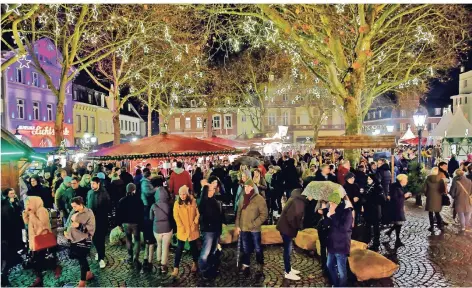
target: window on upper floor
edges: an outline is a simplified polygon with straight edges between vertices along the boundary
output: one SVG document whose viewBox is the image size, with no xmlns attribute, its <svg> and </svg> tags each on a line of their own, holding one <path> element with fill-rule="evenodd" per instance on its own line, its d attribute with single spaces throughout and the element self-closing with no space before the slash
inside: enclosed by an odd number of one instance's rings
<svg viewBox="0 0 472 288">
<path fill-rule="evenodd" d="M 463 87 L 464 88 L 466 88 L 468 85 L 468 80 L 466 80 L 468 79 L 464 80 L 463 84 L 464 82 Z"/>
<path fill-rule="evenodd" d="M 288 95 L 287 94 L 283 94 L 282 98 L 284 102 L 287 102 L 288 100 Z"/>
<path fill-rule="evenodd" d="M 40 120 L 40 104 L 37 102 L 33 102 L 33 120 Z"/>
<path fill-rule="evenodd" d="M 246 115 L 242 115 L 241 118 L 241 122 L 246 122 L 246 118 L 247 120 Z"/>
<path fill-rule="evenodd" d="M 441 114 L 441 110 L 443 109 L 439 108 L 435 108 L 435 116 L 440 116 Z"/>
<path fill-rule="evenodd" d="M 221 117 L 218 115 L 214 115 L 212 118 L 213 122 L 212 120 L 212 127 L 215 129 L 221 129 Z"/>
<path fill-rule="evenodd" d="M 23 99 L 17 99 L 17 118 L 22 119 L 24 119 L 24 111 L 25 113 L 24 107 L 25 109 L 24 103 L 25 103 Z"/>
<path fill-rule="evenodd" d="M 91 127 L 90 131 L 91 133 L 95 133 L 95 117 L 90 117 L 90 121 Z"/>
<path fill-rule="evenodd" d="M 197 117 L 196 119 L 196 123 L 197 129 L 199 129 L 203 128 L 203 124 L 202 117 Z"/>
<path fill-rule="evenodd" d="M 185 129 L 191 129 L 191 119 L 190 117 L 186 117 L 185 120 Z"/>
<path fill-rule="evenodd" d="M 74 101 L 78 100 L 77 97 L 77 92 L 75 89 L 73 92 L 73 100 L 76 100 Z"/>
<path fill-rule="evenodd" d="M 373 119 L 377 118 L 376 117 L 376 111 L 374 111 L 373 114 Z"/>
<path fill-rule="evenodd" d="M 276 115 L 274 113 L 270 113 L 268 116 L 268 122 L 269 126 L 275 126 L 276 124 Z"/>
<path fill-rule="evenodd" d="M 89 125 L 88 120 L 88 116 L 84 116 L 84 132 L 89 132 L 88 125 L 89 127 L 88 123 Z"/>
<path fill-rule="evenodd" d="M 124 129 L 125 131 L 128 130 L 128 121 L 124 121 L 125 124 Z"/>
<path fill-rule="evenodd" d="M 75 125 L 76 127 L 76 132 L 81 132 L 81 117 L 80 115 L 76 115 Z"/>
<path fill-rule="evenodd" d="M 232 115 L 226 115 L 224 116 L 225 124 L 225 128 L 227 129 L 231 129 L 232 127 Z"/>
<path fill-rule="evenodd" d="M 282 125 L 288 126 L 289 124 L 289 113 L 288 111 L 284 111 L 282 115 Z"/>
<path fill-rule="evenodd" d="M 16 82 L 21 83 L 23 83 L 23 70 L 19 68 L 16 68 L 16 79 L 15 77 Z"/>
<path fill-rule="evenodd" d="M 194 108 L 198 105 L 196 105 L 196 100 L 191 100 L 190 102 L 190 106 L 193 108 Z"/>
<path fill-rule="evenodd" d="M 32 80 L 33 86 L 38 87 L 40 86 L 38 73 L 34 72 L 32 72 Z"/>
<path fill-rule="evenodd" d="M 466 97 L 468 96 L 464 97 L 465 102 L 464 100 L 465 103 L 463 104 L 467 104 L 467 101 L 468 97 Z"/>
<path fill-rule="evenodd" d="M 404 110 L 400 110 L 400 116 L 402 117 L 406 117 L 406 111 Z"/>
<path fill-rule="evenodd" d="M 367 116 L 368 120 L 372 119 L 371 118 L 371 113 L 369 112 L 368 111 Z"/>
<path fill-rule="evenodd" d="M 90 93 L 88 93 L 88 103 L 92 104 L 92 94 Z"/>
<path fill-rule="evenodd" d="M 181 120 L 180 117 L 176 117 L 174 120 L 175 128 L 175 130 L 180 130 L 180 124 Z"/>
<path fill-rule="evenodd" d="M 382 118 L 382 111 L 380 110 L 377 112 L 379 113 L 378 116 L 379 119 Z"/>
<path fill-rule="evenodd" d="M 430 130 L 434 130 L 436 128 L 437 124 L 438 123 L 432 123 L 429 125 L 431 125 L 430 129 L 431 128 Z"/>
<path fill-rule="evenodd" d="M 124 129 L 123 122 L 123 120 L 120 120 L 120 128 L 123 129 Z"/>
<path fill-rule="evenodd" d="M 52 121 L 53 119 L 53 108 L 52 104 L 47 104 L 47 121 Z"/>
</svg>

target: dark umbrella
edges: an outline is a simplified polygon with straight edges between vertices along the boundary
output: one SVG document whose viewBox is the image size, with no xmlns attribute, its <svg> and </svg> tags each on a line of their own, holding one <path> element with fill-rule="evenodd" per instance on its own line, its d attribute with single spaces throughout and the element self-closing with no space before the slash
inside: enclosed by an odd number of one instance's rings
<svg viewBox="0 0 472 288">
<path fill-rule="evenodd" d="M 246 155 L 248 156 L 255 157 L 263 156 L 262 155 L 260 152 L 254 150 L 249 151 Z"/>
<path fill-rule="evenodd" d="M 259 160 L 253 157 L 247 156 L 241 156 L 234 160 L 235 164 L 246 165 L 250 167 L 259 166 L 260 163 Z"/>
</svg>

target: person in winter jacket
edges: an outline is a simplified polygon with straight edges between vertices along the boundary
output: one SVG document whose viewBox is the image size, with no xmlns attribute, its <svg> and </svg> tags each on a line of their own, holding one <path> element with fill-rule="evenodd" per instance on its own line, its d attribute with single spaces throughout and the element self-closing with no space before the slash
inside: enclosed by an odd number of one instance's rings
<svg viewBox="0 0 472 288">
<path fill-rule="evenodd" d="M 204 180 L 202 182 L 203 187 L 200 202 L 198 207 L 200 216 L 200 229 L 203 235 L 203 243 L 202 248 L 198 262 L 198 264 L 201 274 L 204 279 L 216 276 L 217 265 L 216 252 L 219 239 L 222 232 L 222 227 L 224 220 L 224 212 L 222 208 L 222 203 L 216 199 L 215 194 L 218 184 L 218 178 L 215 176 L 210 176 L 208 181 Z"/>
<path fill-rule="evenodd" d="M 364 208 L 364 213 L 363 213 L 367 228 L 368 235 L 367 239 L 371 239 L 371 227 L 373 231 L 373 244 L 370 249 L 374 251 L 378 251 L 380 244 L 380 222 L 382 218 L 382 207 L 386 200 L 382 187 L 375 174 L 369 174 L 367 178 L 367 184 L 365 187 L 363 196 L 364 200 L 363 206 Z"/>
<path fill-rule="evenodd" d="M 55 197 L 55 204 L 58 209 L 62 214 L 63 220 L 64 226 L 66 222 L 72 209 L 70 205 L 70 200 L 74 197 L 72 189 L 69 189 L 71 185 L 72 177 L 68 176 L 66 176 L 63 181 L 59 188 L 56 190 Z"/>
<path fill-rule="evenodd" d="M 153 233 L 152 227 L 153 223 L 150 219 L 150 206 L 154 203 L 155 199 L 155 193 L 158 187 L 154 187 L 151 182 L 151 171 L 145 169 L 145 171 L 141 180 L 141 199 L 143 203 L 144 207 L 144 211 L 143 234 L 145 245 L 143 267 L 143 271 L 147 271 L 151 270 L 152 266 L 153 255 L 155 243 L 156 240 Z"/>
<path fill-rule="evenodd" d="M 124 185 L 126 188 L 129 183 L 134 183 L 134 180 L 132 175 L 127 171 L 126 167 L 121 167 L 121 173 L 119 174 L 120 178 L 124 183 Z"/>
<path fill-rule="evenodd" d="M 254 183 L 254 185 L 256 185 L 260 194 L 265 198 L 266 198 L 267 184 L 264 177 L 262 175 L 260 170 L 259 169 L 255 169 L 253 172 L 253 177 L 252 179 Z"/>
<path fill-rule="evenodd" d="M 395 230 L 396 236 L 395 249 L 405 245 L 400 241 L 400 234 L 403 223 L 406 221 L 404 209 L 404 203 L 405 199 L 411 197 L 412 194 L 409 192 L 405 193 L 404 188 L 408 182 L 408 176 L 404 174 L 397 175 L 397 182 L 393 183 L 390 188 L 390 193 L 387 197 L 388 202 L 386 207 L 388 207 L 386 212 L 390 218 L 391 222 L 395 225 L 387 231 L 386 234 L 389 238 L 394 229 Z"/>
<path fill-rule="evenodd" d="M 119 176 L 116 172 L 111 175 L 111 180 L 108 191 L 112 200 L 114 207 L 117 207 L 118 203 L 122 198 L 126 196 L 126 187 L 123 180 Z"/>
<path fill-rule="evenodd" d="M 170 193 L 163 185 L 164 181 L 164 177 L 159 177 L 159 183 L 156 183 L 157 190 L 155 194 L 155 203 L 151 207 L 150 218 L 153 223 L 153 231 L 157 244 L 156 257 L 162 273 L 168 273 L 168 263 L 169 247 L 172 239 L 173 231 L 172 223 L 173 219 Z"/>
<path fill-rule="evenodd" d="M 84 204 L 87 197 L 88 191 L 91 190 L 84 187 L 81 187 L 79 182 L 78 178 L 74 176 L 72 179 L 70 183 L 71 185 L 71 187 L 66 190 L 66 194 L 67 194 L 73 197 L 70 200 L 75 197 L 79 197 L 80 196 L 84 200 Z M 72 206 L 70 203 L 70 208 L 69 212 L 72 212 Z"/>
<path fill-rule="evenodd" d="M 365 166 L 363 165 L 359 165 L 357 170 L 355 173 L 355 183 L 358 185 L 362 193 L 362 191 L 367 185 L 367 176 L 366 172 L 367 170 Z"/>
<path fill-rule="evenodd" d="M 470 198 L 472 195 L 472 182 L 466 178 L 463 171 L 458 169 L 455 171 L 456 175 L 452 182 L 450 193 L 454 200 L 454 207 L 459 217 L 461 228 L 460 234 L 462 234 L 467 230 L 465 229 L 470 229 L 470 219 L 472 211 L 472 205 Z"/>
<path fill-rule="evenodd" d="M 426 197 L 426 201 L 425 210 L 428 211 L 429 218 L 430 224 L 428 231 L 434 232 L 434 219 L 436 218 L 438 228 L 443 231 L 443 226 L 442 219 L 440 215 L 442 208 L 442 195 L 447 193 L 447 187 L 445 182 L 438 176 L 439 171 L 438 167 L 433 167 L 430 175 L 426 178 L 424 186 L 424 193 Z"/>
<path fill-rule="evenodd" d="M 301 272 L 292 268 L 290 261 L 290 255 L 292 250 L 293 240 L 297 235 L 299 230 L 302 230 L 305 210 L 308 200 L 312 200 L 310 196 L 307 201 L 307 196 L 302 196 L 300 188 L 293 190 L 290 198 L 283 209 L 280 219 L 278 220 L 276 228 L 280 233 L 283 240 L 284 247 L 284 251 L 283 255 L 284 259 L 284 267 L 285 271 L 284 278 L 292 280 L 298 280 L 302 279 L 297 275 Z"/>
<path fill-rule="evenodd" d="M 93 177 L 91 180 L 91 189 L 88 193 L 87 198 L 87 208 L 91 209 L 95 217 L 96 229 L 92 240 L 97 252 L 95 259 L 99 261 L 99 265 L 102 269 L 106 267 L 105 258 L 105 242 L 106 236 L 108 232 L 108 214 L 110 210 L 111 206 L 111 201 L 110 197 L 108 193 L 103 187 L 101 181 L 98 177 Z"/>
<path fill-rule="evenodd" d="M 50 190 L 46 187 L 45 187 L 41 184 L 39 176 L 35 175 L 34 175 L 30 177 L 30 182 L 31 188 L 27 191 L 27 196 L 36 196 L 40 197 L 43 201 L 45 209 L 46 208 L 53 208 L 54 199 L 53 198 Z"/>
<path fill-rule="evenodd" d="M 254 182 L 250 179 L 244 183 L 244 192 L 242 200 L 242 203 L 240 203 L 236 217 L 235 225 L 237 234 L 241 233 L 241 237 L 243 250 L 242 272 L 247 275 L 250 262 L 250 258 L 254 248 L 255 249 L 258 266 L 258 273 L 262 274 L 264 262 L 263 253 L 261 243 L 261 226 L 266 220 L 268 216 L 267 206 L 263 197 L 255 192 L 254 187 Z"/>
<path fill-rule="evenodd" d="M 244 193 L 244 184 L 247 180 L 252 179 L 250 170 L 246 169 L 241 171 L 240 179 L 237 192 L 236 194 L 235 201 L 234 210 L 236 214 L 238 210 L 238 208 L 242 200 Z M 256 193 L 258 193 L 258 189 L 256 185 L 254 185 L 254 189 Z"/>
<path fill-rule="evenodd" d="M 353 206 L 355 212 L 354 219 L 354 223 L 356 227 L 359 223 L 359 218 L 361 214 L 362 206 L 362 200 L 361 202 L 362 194 L 361 195 L 360 190 L 359 186 L 355 183 L 355 177 L 354 173 L 350 172 L 348 172 L 345 176 L 345 183 L 343 186 Z"/>
<path fill-rule="evenodd" d="M 189 188 L 190 193 L 193 191 L 192 186 L 192 181 L 189 173 L 184 168 L 183 170 L 183 166 L 182 162 L 177 162 L 177 167 L 173 169 L 173 172 L 169 180 L 169 189 L 172 194 L 176 196 L 177 195 L 180 188 L 181 187 L 185 185 Z"/>
<path fill-rule="evenodd" d="M 193 176 L 192 174 L 192 184 L 194 189 L 193 191 L 197 198 L 201 197 L 200 196 L 201 190 L 202 189 L 201 182 L 203 179 L 203 174 L 200 166 L 195 169 Z"/>
<path fill-rule="evenodd" d="M 348 160 L 344 160 L 340 166 L 338 167 L 337 176 L 337 183 L 341 184 L 339 185 L 344 185 L 346 180 L 345 178 L 346 174 L 350 172 L 350 163 Z"/>
<path fill-rule="evenodd" d="M 42 199 L 37 196 L 28 196 L 25 203 L 25 209 L 22 216 L 25 224 L 28 225 L 28 239 L 29 247 L 32 252 L 33 270 L 36 275 L 36 279 L 30 287 L 42 287 L 42 272 L 46 255 L 46 250 L 38 250 L 35 244 L 35 237 L 41 235 L 46 231 L 52 234 L 49 212 L 44 208 Z M 59 265 L 56 269 L 60 269 Z"/>
<path fill-rule="evenodd" d="M 285 156 L 284 167 L 282 167 L 282 173 L 284 181 L 284 190 L 287 198 L 290 198 L 290 194 L 293 189 L 299 188 L 303 187 L 300 184 L 300 178 L 298 175 L 297 168 L 296 170 L 295 162 L 293 158 L 288 158 L 288 156 Z"/>
<path fill-rule="evenodd" d="M 352 204 L 347 198 L 341 199 L 338 193 L 334 192 L 328 197 L 329 205 L 329 211 L 326 218 L 324 220 L 329 228 L 328 235 L 327 249 L 328 253 L 327 266 L 333 286 L 338 287 L 346 287 L 347 281 L 347 258 L 350 252 L 351 238 L 353 220 L 352 213 Z"/>
<path fill-rule="evenodd" d="M 280 166 L 273 166 L 273 169 L 274 173 L 272 174 L 271 181 L 271 204 L 269 208 L 271 212 L 276 211 L 278 215 L 281 215 L 282 211 L 282 205 L 281 201 L 283 194 L 283 177 Z M 272 212 L 270 215 L 272 216 Z"/>
<path fill-rule="evenodd" d="M 315 176 L 314 181 L 329 181 L 330 167 L 328 164 L 322 164 L 320 168 L 317 172 Z"/>
<path fill-rule="evenodd" d="M 87 259 L 90 249 L 93 235 L 94 235 L 96 226 L 95 223 L 95 218 L 93 213 L 90 209 L 86 208 L 82 197 L 78 196 L 71 200 L 71 204 L 73 211 L 70 216 L 66 225 L 67 229 L 64 233 L 66 238 L 71 241 L 70 249 L 72 254 L 79 262 L 81 274 L 78 287 L 86 287 L 86 282 L 94 278 L 89 266 Z"/>
<path fill-rule="evenodd" d="M 378 167 L 376 172 L 378 180 L 379 180 L 384 190 L 384 195 L 388 196 L 389 194 L 389 189 L 391 184 L 392 176 L 389 165 L 387 161 L 387 160 L 382 158 L 378 160 Z"/>
<path fill-rule="evenodd" d="M 139 269 L 139 260 L 141 231 L 143 226 L 144 216 L 144 206 L 140 198 L 136 194 L 136 187 L 133 183 L 129 183 L 126 187 L 126 196 L 119 200 L 116 212 L 116 225 L 121 228 L 119 229 L 125 232 L 126 236 L 126 244 L 128 255 L 127 263 L 134 266 Z M 133 241 L 133 236 L 134 238 L 134 244 Z"/>
<path fill-rule="evenodd" d="M 197 206 L 196 201 L 193 196 L 190 195 L 188 186 L 182 186 L 179 190 L 179 197 L 174 204 L 173 213 L 177 228 L 177 236 L 178 242 L 174 260 L 174 269 L 171 275 L 174 278 L 178 277 L 180 262 L 185 243 L 187 240 L 189 243 L 193 260 L 193 264 L 191 269 L 192 273 L 197 271 L 197 265 L 199 254 L 196 240 L 200 237 L 199 228 L 199 221 L 200 215 Z"/>
<path fill-rule="evenodd" d="M 451 178 L 452 176 L 453 178 L 454 172 L 460 167 L 459 162 L 456 158 L 456 156 L 457 155 L 453 154 L 447 165 L 447 170 Z"/>
</svg>

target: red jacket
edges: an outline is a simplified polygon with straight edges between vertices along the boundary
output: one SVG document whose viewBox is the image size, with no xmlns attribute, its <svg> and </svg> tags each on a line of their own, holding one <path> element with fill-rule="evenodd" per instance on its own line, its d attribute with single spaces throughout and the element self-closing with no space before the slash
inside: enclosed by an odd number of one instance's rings
<svg viewBox="0 0 472 288">
<path fill-rule="evenodd" d="M 169 188 L 170 192 L 174 195 L 178 195 L 179 193 L 179 189 L 183 186 L 185 185 L 189 187 L 189 192 L 193 191 L 191 178 L 189 173 L 185 170 L 181 168 L 175 168 L 172 173 L 169 180 Z"/>
<path fill-rule="evenodd" d="M 345 183 L 345 176 L 349 171 L 350 173 L 349 169 L 348 169 L 341 165 L 338 169 L 337 176 L 338 184 L 342 185 L 342 187 Z"/>
</svg>

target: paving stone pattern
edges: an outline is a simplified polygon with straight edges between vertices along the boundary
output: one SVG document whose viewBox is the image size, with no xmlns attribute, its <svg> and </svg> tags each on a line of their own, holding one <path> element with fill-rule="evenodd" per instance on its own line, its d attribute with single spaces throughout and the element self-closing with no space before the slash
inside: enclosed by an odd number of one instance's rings
<svg viewBox="0 0 472 288">
<path fill-rule="evenodd" d="M 402 231 L 401 237 L 406 246 L 393 251 L 394 239 L 394 232 L 391 239 L 382 234 L 380 253 L 399 264 L 400 268 L 391 278 L 358 282 L 354 279 L 350 279 L 350 285 L 359 287 L 370 286 L 393 286 L 402 287 L 406 286 L 427 287 L 465 286 L 472 286 L 472 239 L 471 235 L 460 236 L 456 235 L 458 227 L 450 217 L 451 213 L 449 208 L 444 209 L 443 216 L 450 224 L 443 235 L 438 229 L 433 236 L 427 229 L 429 225 L 427 213 L 421 208 L 414 207 L 413 200 L 408 200 L 406 206 L 407 221 Z M 181 262 L 180 277 L 173 282 L 170 276 L 171 268 L 168 274 L 164 275 L 157 272 L 155 262 L 153 272 L 142 274 L 122 263 L 127 254 L 124 246 L 107 246 L 106 255 L 107 266 L 104 270 L 99 268 L 92 251 L 89 262 L 96 277 L 88 286 L 154 287 L 159 286 L 189 287 L 202 286 L 246 287 L 271 286 L 329 286 L 329 280 L 322 275 L 319 260 L 296 248 L 292 255 L 292 266 L 301 271 L 302 281 L 288 281 L 283 278 L 283 249 L 281 245 L 266 246 L 264 252 L 265 259 L 264 276 L 258 277 L 252 275 L 246 278 L 239 275 L 236 266 L 236 245 L 223 246 L 221 270 L 220 275 L 213 281 L 205 282 L 190 272 L 191 262 L 190 252 L 185 253 Z M 68 286 L 76 285 L 80 276 L 78 261 L 69 259 L 68 254 L 68 249 L 64 247 L 59 254 L 63 272 L 60 278 L 56 280 L 52 271 L 45 271 L 44 285 L 49 287 Z M 30 285 L 35 278 L 31 270 L 25 270 L 19 265 L 14 267 L 10 275 L 11 286 L 24 287 Z M 169 263 L 173 263 L 173 249 L 169 258 Z M 256 263 L 254 258 L 251 263 Z"/>
</svg>

